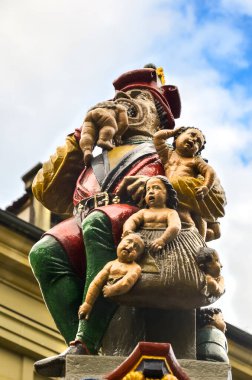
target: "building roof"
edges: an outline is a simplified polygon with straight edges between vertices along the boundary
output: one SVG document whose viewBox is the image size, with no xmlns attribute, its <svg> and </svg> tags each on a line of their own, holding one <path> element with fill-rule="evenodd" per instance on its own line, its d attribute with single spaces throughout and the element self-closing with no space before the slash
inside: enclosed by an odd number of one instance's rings
<svg viewBox="0 0 252 380">
<path fill-rule="evenodd" d="M 228 323 L 227 324 L 227 330 L 226 334 L 227 338 L 237 343 L 250 349 L 252 349 L 252 335 L 249 333 Z"/>
<path fill-rule="evenodd" d="M 0 209 L 0 224 L 1 224 L 19 233 L 21 233 L 35 242 L 40 239 L 42 235 L 45 231 L 37 227 L 32 224 L 25 221 L 17 217 L 12 213 L 8 211 L 5 211 Z"/>
</svg>

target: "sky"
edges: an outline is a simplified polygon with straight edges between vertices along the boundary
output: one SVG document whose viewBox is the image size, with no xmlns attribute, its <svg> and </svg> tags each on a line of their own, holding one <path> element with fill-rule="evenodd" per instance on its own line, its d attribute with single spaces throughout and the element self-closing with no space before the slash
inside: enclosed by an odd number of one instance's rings
<svg viewBox="0 0 252 380">
<path fill-rule="evenodd" d="M 182 102 L 182 117 L 176 121 L 176 126 L 192 125 L 201 129 L 208 140 L 203 154 L 216 171 L 227 194 L 226 216 L 221 220 L 222 235 L 220 239 L 208 244 L 218 250 L 223 266 L 223 274 L 226 284 L 226 294 L 215 304 L 222 309 L 226 321 L 252 334 L 251 272 L 252 264 L 251 245 L 249 241 L 252 210 L 252 85 L 252 0 L 91 0 L 22 0 L 2 0 L 0 4 L 0 110 L 1 132 L 0 167 L 1 181 L 0 206 L 2 210 L 24 194 L 24 186 L 21 177 L 39 162 L 46 161 L 59 145 L 63 145 L 66 135 L 81 125 L 87 110 L 97 102 L 112 98 L 114 94 L 112 81 L 124 72 L 142 67 L 151 62 L 164 68 L 167 83 L 178 86 Z"/>
</svg>

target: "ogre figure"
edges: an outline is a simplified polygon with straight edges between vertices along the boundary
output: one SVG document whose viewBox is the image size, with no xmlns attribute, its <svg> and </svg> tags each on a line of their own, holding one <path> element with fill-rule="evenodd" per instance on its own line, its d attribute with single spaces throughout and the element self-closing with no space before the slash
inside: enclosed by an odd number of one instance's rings
<svg viewBox="0 0 252 380">
<path fill-rule="evenodd" d="M 117 303 L 109 301 L 101 295 L 97 299 L 88 320 L 78 320 L 78 310 L 85 298 L 90 284 L 106 263 L 116 258 L 116 247 L 121 239 L 123 223 L 136 211 L 141 203 L 146 180 L 150 177 L 164 174 L 164 169 L 155 149 L 152 138 L 155 133 L 162 129 L 173 129 L 175 124 L 174 119 L 180 116 L 180 98 L 176 86 L 160 85 L 155 68 L 146 68 L 127 72 L 113 82 L 116 92 L 113 100 L 99 104 L 90 110 L 84 119 L 96 122 L 90 127 L 98 129 L 91 137 L 91 149 L 84 144 L 80 146 L 81 128 L 68 136 L 63 147 L 58 148 L 56 152 L 37 174 L 33 186 L 34 195 L 42 204 L 53 212 L 70 215 L 74 211 L 74 216 L 50 229 L 30 251 L 30 262 L 48 308 L 59 330 L 69 346 L 62 354 L 35 362 L 35 368 L 39 374 L 53 377 L 63 376 L 65 371 L 65 359 L 67 354 L 96 354 L 99 349 L 102 338 L 117 307 Z M 211 303 L 200 291 L 205 285 L 204 275 L 195 263 L 194 253 L 201 247 L 205 246 L 205 242 L 193 225 L 183 224 L 189 219 L 180 215 L 182 226 L 181 232 L 176 241 L 188 241 L 189 259 L 185 252 L 185 262 L 189 269 L 189 275 L 183 277 L 183 282 L 178 285 L 179 276 L 172 273 L 169 281 L 160 296 L 171 301 L 168 307 L 181 307 L 183 300 L 177 298 L 176 289 L 182 294 L 185 288 L 185 297 L 192 293 L 191 301 L 186 307 L 190 308 Z M 113 125 L 121 123 L 119 128 L 122 133 L 116 144 L 112 141 L 114 134 L 109 136 L 110 143 L 109 150 L 104 149 L 100 155 L 92 158 L 92 147 L 97 145 L 99 137 L 98 131 L 104 127 L 104 117 L 100 126 L 98 113 L 101 109 L 107 123 L 111 119 Z M 143 304 L 148 300 L 150 307 L 156 307 L 157 297 L 151 281 L 154 275 L 154 283 L 163 290 L 163 282 L 159 283 L 159 273 L 144 273 L 136 290 L 136 299 L 142 298 L 142 286 L 148 276 L 148 285 Z M 160 267 L 169 266 L 169 258 L 176 259 L 176 246 L 170 258 L 164 257 L 156 264 Z M 118 302 L 135 303 L 134 298 L 126 299 L 135 291 L 135 287 Z M 167 297 L 167 289 L 170 291 L 171 298 Z M 153 289 L 151 297 L 148 289 Z M 123 126 L 124 121 L 128 126 Z"/>
</svg>

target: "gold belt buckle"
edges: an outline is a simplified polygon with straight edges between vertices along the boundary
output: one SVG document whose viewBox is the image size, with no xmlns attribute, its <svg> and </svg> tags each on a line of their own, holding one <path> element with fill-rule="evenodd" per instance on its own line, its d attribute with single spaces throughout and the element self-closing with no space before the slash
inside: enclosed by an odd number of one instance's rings
<svg viewBox="0 0 252 380">
<path fill-rule="evenodd" d="M 95 194 L 94 197 L 94 205 L 95 209 L 97 207 L 105 206 L 109 204 L 109 194 L 106 192 L 100 192 L 102 193 Z"/>
<path fill-rule="evenodd" d="M 77 207 L 77 209 L 79 213 L 82 212 L 85 207 L 81 202 L 80 202 Z"/>
</svg>

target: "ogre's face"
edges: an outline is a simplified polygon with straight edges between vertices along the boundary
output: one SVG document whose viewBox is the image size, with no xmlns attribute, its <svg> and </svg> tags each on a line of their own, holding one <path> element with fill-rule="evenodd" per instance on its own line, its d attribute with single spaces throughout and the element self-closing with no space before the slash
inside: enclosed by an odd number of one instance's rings
<svg viewBox="0 0 252 380">
<path fill-rule="evenodd" d="M 115 102 L 121 104 L 126 107 L 128 115 L 129 125 L 128 129 L 123 136 L 123 139 L 136 135 L 141 135 L 148 136 L 152 137 L 154 133 L 158 130 L 160 124 L 153 97 L 149 91 L 138 89 L 133 89 L 126 92 L 119 91 L 114 98 Z"/>
</svg>

